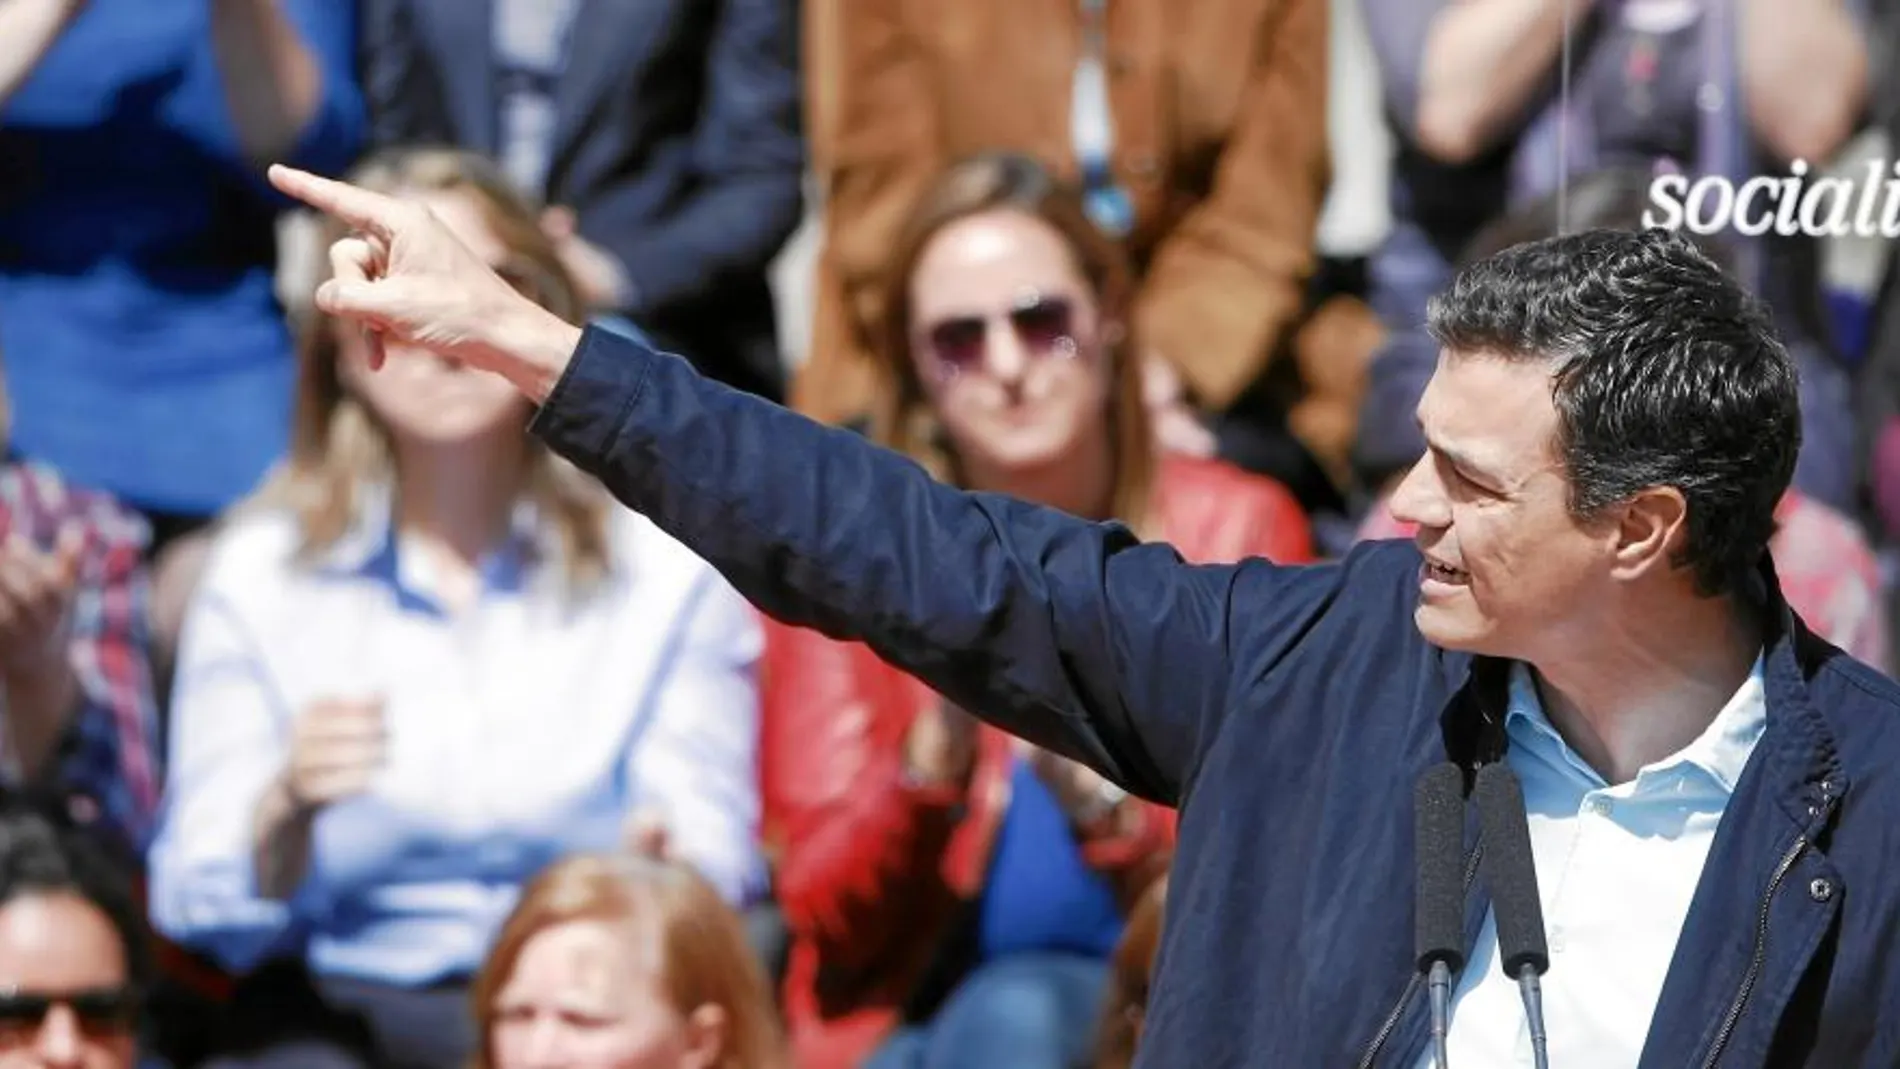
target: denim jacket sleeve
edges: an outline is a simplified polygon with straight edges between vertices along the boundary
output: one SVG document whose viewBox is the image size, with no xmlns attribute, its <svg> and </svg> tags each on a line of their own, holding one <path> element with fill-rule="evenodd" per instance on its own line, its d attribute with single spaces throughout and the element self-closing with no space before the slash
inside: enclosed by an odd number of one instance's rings
<svg viewBox="0 0 1900 1069">
<path fill-rule="evenodd" d="M 1085 762 L 1142 797 L 1175 804 L 1238 692 L 1278 665 L 1338 584 L 1330 566 L 1283 568 L 1258 559 L 1231 566 L 1191 566 L 1167 545 L 1141 543 L 1121 525 L 1093 523 L 1008 498 L 961 491 L 934 481 L 922 468 L 848 431 L 828 427 L 700 377 L 682 360 L 596 327 L 587 330 L 573 360 L 533 423 L 535 434 L 719 569 L 742 594 L 775 619 L 870 645 L 878 654 L 960 704 L 1012 733 Z"/>
</svg>

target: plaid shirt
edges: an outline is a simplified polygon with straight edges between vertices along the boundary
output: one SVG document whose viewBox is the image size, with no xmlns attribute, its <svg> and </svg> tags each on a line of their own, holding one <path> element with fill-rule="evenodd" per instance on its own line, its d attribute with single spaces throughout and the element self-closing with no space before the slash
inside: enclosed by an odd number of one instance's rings
<svg viewBox="0 0 1900 1069">
<path fill-rule="evenodd" d="M 148 655 L 144 553 L 149 537 L 144 521 L 106 495 L 69 486 L 52 470 L 32 463 L 0 462 L 0 518 L 8 535 L 21 534 L 45 551 L 52 547 L 63 524 L 78 522 L 88 536 L 72 607 L 70 645 L 82 697 L 60 749 L 52 782 L 44 785 L 64 796 L 79 810 L 92 809 L 135 850 L 145 847 L 160 791 L 155 748 L 156 714 Z"/>
</svg>

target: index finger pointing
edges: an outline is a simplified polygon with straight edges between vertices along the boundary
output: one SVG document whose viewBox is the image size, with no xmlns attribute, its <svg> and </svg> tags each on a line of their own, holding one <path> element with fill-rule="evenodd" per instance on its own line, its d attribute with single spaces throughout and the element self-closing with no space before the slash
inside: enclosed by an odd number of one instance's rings
<svg viewBox="0 0 1900 1069">
<path fill-rule="evenodd" d="M 268 176 L 272 184 L 281 192 L 335 217 L 356 229 L 387 239 L 391 238 L 398 201 L 376 193 L 280 164 L 269 167 Z"/>
</svg>

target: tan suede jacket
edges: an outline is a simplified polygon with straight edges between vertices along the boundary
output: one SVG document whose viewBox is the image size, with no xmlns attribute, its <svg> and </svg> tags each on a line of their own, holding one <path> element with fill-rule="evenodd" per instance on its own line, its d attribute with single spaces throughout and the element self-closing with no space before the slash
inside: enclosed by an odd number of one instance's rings
<svg viewBox="0 0 1900 1069">
<path fill-rule="evenodd" d="M 1218 409 L 1256 379 L 1298 318 L 1328 176 L 1326 110 L 1328 8 L 1326 0 L 1108 0 L 1105 56 L 1114 126 L 1113 171 L 1134 201 L 1136 224 L 1127 246 L 1143 276 L 1135 320 L 1143 343 L 1176 365 L 1197 401 Z M 880 272 L 910 205 L 940 168 L 965 155 L 998 148 L 1027 152 L 1069 177 L 1077 172 L 1070 129 L 1073 76 L 1084 45 L 1081 0 L 808 0 L 806 74 L 812 156 L 826 199 L 811 355 L 794 389 L 793 406 L 823 421 L 842 422 L 863 415 L 872 390 L 867 339 L 878 315 Z"/>
</svg>

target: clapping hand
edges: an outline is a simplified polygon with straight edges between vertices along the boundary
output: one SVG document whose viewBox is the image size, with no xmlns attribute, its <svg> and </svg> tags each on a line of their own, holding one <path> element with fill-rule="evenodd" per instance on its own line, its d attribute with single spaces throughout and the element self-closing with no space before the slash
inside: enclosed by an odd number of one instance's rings
<svg viewBox="0 0 1900 1069">
<path fill-rule="evenodd" d="M 366 792 L 385 765 L 388 746 L 383 704 L 380 700 L 319 700 L 306 708 L 294 723 L 289 756 L 281 779 L 295 809 L 313 811 Z"/>
<path fill-rule="evenodd" d="M 670 830 L 664 815 L 651 809 L 642 809 L 632 814 L 623 826 L 622 841 L 623 848 L 629 853 L 659 861 L 674 860 Z"/>
<path fill-rule="evenodd" d="M 1216 454 L 1219 445 L 1214 435 L 1201 420 L 1187 398 L 1185 388 L 1174 366 L 1158 355 L 1150 354 L 1143 363 L 1143 396 L 1157 440 L 1168 450 L 1192 456 L 1207 458 Z"/>
<path fill-rule="evenodd" d="M 60 532 L 51 551 L 42 551 L 21 533 L 9 533 L 0 544 L 0 675 L 10 678 L 28 677 L 65 664 L 67 635 L 85 541 L 83 529 L 74 525 Z"/>
<path fill-rule="evenodd" d="M 1076 825 L 1093 825 L 1117 811 L 1123 793 L 1098 773 L 1083 764 L 1042 748 L 1032 748 L 1029 758 L 1032 769 L 1055 798 L 1062 809 Z"/>
<path fill-rule="evenodd" d="M 570 208 L 557 206 L 548 209 L 542 216 L 542 228 L 553 243 L 564 268 L 571 277 L 587 307 L 597 311 L 611 311 L 620 308 L 626 299 L 627 283 L 623 270 L 609 253 L 580 234 L 576 216 Z"/>
<path fill-rule="evenodd" d="M 911 725 L 905 741 L 905 762 L 912 776 L 924 782 L 936 784 L 954 782 L 966 775 L 974 762 L 980 736 L 980 723 L 974 716 L 948 700 L 941 700 L 934 705 L 920 712 Z"/>
</svg>

